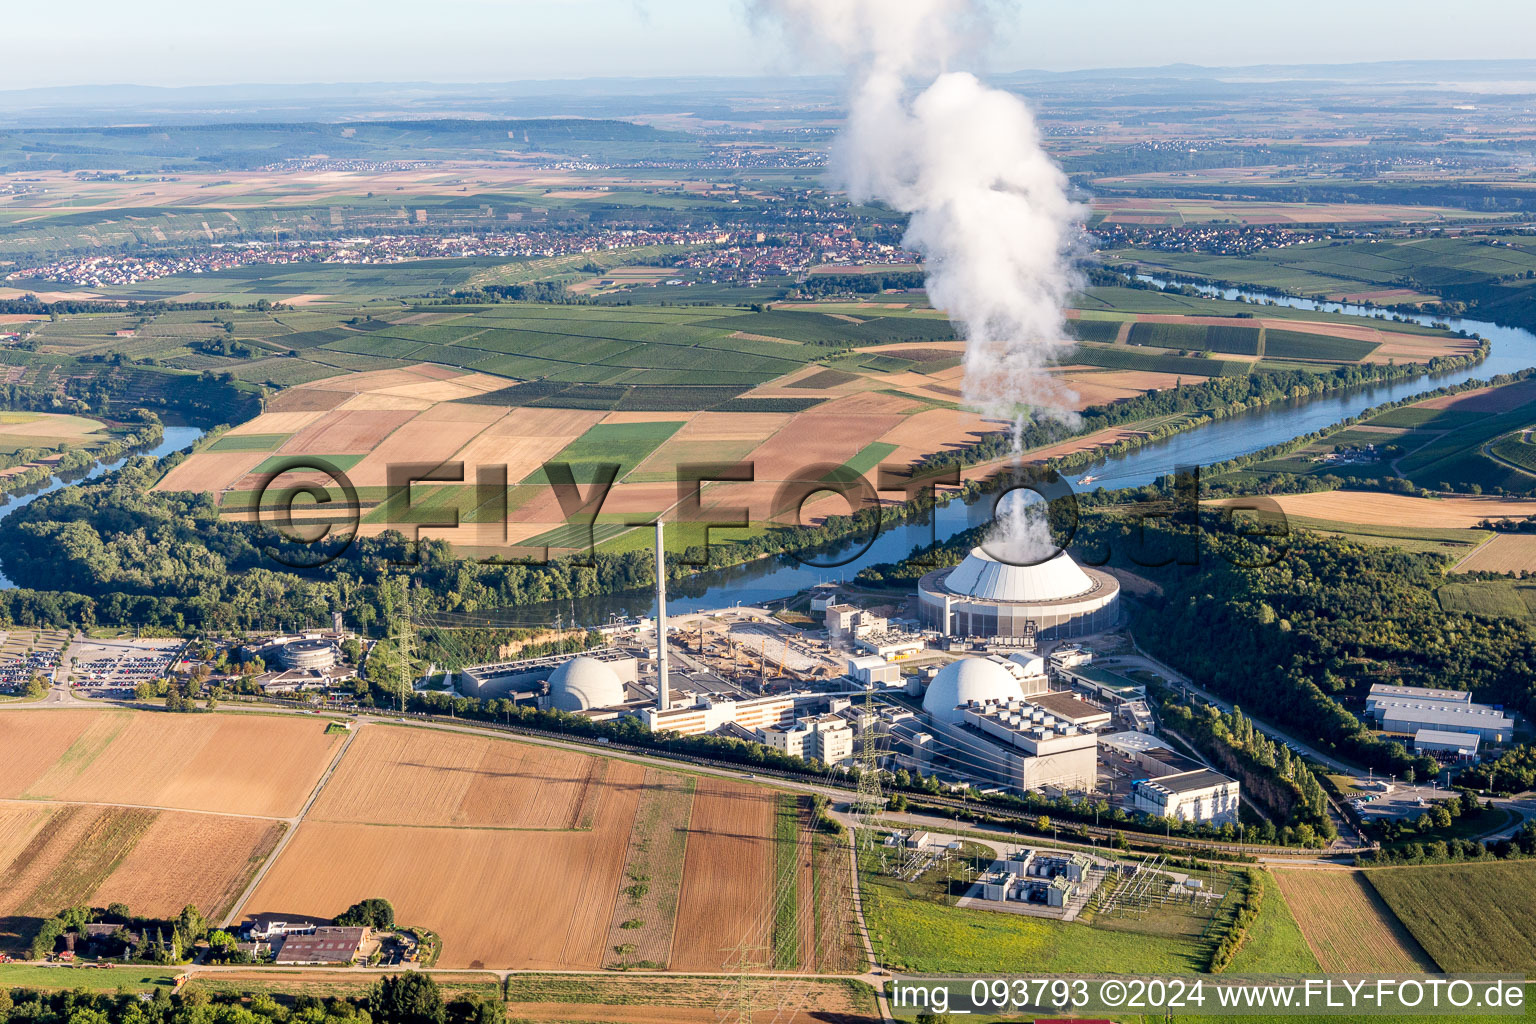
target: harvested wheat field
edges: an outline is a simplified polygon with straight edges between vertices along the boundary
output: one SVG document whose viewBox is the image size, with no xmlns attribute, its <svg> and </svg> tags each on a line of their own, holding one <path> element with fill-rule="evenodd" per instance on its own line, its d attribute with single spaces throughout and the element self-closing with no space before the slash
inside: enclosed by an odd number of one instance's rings
<svg viewBox="0 0 1536 1024">
<path fill-rule="evenodd" d="M 1536 572 L 1536 534 L 1496 534 L 1453 568 L 1458 572 L 1486 572 L 1508 573 L 1520 571 Z"/>
<path fill-rule="evenodd" d="M 48 918 L 66 907 L 88 903 L 106 879 L 118 868 L 161 812 L 139 808 L 76 806 L 55 806 L 40 823 L 30 823 L 31 835 L 25 846 L 0 870 L 0 919 L 11 917 Z M 0 943 L 11 941 L 11 936 L 2 936 Z"/>
<path fill-rule="evenodd" d="M 3 795 L 19 795 L 27 798 L 110 803 L 280 817 L 296 814 L 324 771 L 342 737 L 325 733 L 325 723 L 275 715 L 177 715 L 155 712 L 72 710 L 45 712 L 0 712 L 0 734 L 53 727 L 49 735 L 54 757 L 44 764 L 36 753 L 28 754 L 31 779 L 14 778 Z M 261 754 L 245 762 L 240 753 Z"/>
<path fill-rule="evenodd" d="M 1437 966 L 1358 871 L 1306 870 L 1274 870 L 1274 876 L 1307 943 L 1325 972 L 1389 975 L 1413 974 L 1438 971 Z"/>
<path fill-rule="evenodd" d="M 415 413 L 409 411 L 358 411 L 336 410 L 295 434 L 280 449 L 280 454 L 338 454 L 367 453 L 383 442 L 385 438 L 409 421 Z"/>
<path fill-rule="evenodd" d="M 265 412 L 254 419 L 230 429 L 225 436 L 265 435 L 292 434 L 321 418 L 325 414 L 321 409 L 308 411 Z"/>
<path fill-rule="evenodd" d="M 375 824 L 565 830 L 592 826 L 581 819 L 590 791 L 620 784 L 603 778 L 613 761 L 540 745 L 399 726 L 370 724 L 363 727 L 307 817 L 312 820 Z"/>
<path fill-rule="evenodd" d="M 1482 519 L 1519 518 L 1536 515 L 1536 502 L 1490 497 L 1467 497 L 1430 499 L 1383 493 L 1340 491 L 1272 496 L 1285 513 L 1309 518 L 1372 525 L 1387 525 L 1432 528 L 1474 528 Z M 1226 504 L 1247 499 L 1221 499 L 1210 504 Z"/>
<path fill-rule="evenodd" d="M 777 795 L 769 789 L 713 778 L 698 780 L 690 825 L 671 966 L 676 971 L 713 971 L 729 968 L 736 947 L 746 939 L 761 937 L 769 923 L 775 854 L 773 837 Z"/>
<path fill-rule="evenodd" d="M 367 897 L 387 897 L 395 906 L 399 921 L 437 931 L 444 941 L 439 965 L 450 968 L 591 969 L 601 968 L 644 771 L 640 766 L 611 760 L 593 808 L 591 829 L 579 831 L 530 831 L 461 827 L 380 826 L 306 820 L 243 910 L 247 913 L 272 913 L 295 917 L 328 918 Z"/>
<path fill-rule="evenodd" d="M 49 711 L 36 710 L 0 712 L 0 749 L 5 753 L 0 759 L 0 798 L 17 798 L 44 772 L 64 754 L 99 713 L 90 711 Z"/>
<path fill-rule="evenodd" d="M 503 411 L 488 407 L 450 405 L 424 410 L 378 444 L 365 458 L 348 472 L 356 486 L 384 486 L 388 481 L 389 466 L 404 464 L 422 464 L 435 467 L 447 461 L 487 427 L 485 420 L 439 415 L 436 408 L 443 408 L 451 413 L 465 410 L 479 414 L 488 412 L 498 417 Z"/>
<path fill-rule="evenodd" d="M 161 812 L 92 898 L 95 905 L 123 901 L 139 914 L 171 916 L 193 903 L 210 919 L 223 918 L 280 839 L 285 826 L 281 822 L 182 812 Z"/>
</svg>

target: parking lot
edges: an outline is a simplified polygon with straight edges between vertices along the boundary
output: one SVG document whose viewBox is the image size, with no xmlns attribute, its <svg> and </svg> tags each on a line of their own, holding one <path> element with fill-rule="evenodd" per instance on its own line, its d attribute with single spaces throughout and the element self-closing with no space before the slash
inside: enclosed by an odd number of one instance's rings
<svg viewBox="0 0 1536 1024">
<path fill-rule="evenodd" d="M 24 687 L 34 673 L 40 673 L 51 681 L 59 668 L 69 634 L 61 630 L 14 629 L 0 633 L 0 689 L 12 690 Z"/>
<path fill-rule="evenodd" d="M 129 695 L 139 683 L 164 677 L 168 673 L 173 662 L 185 646 L 185 641 L 173 638 L 136 639 L 125 638 L 106 640 L 78 639 L 65 654 L 65 672 L 75 686 L 110 695 Z"/>
</svg>

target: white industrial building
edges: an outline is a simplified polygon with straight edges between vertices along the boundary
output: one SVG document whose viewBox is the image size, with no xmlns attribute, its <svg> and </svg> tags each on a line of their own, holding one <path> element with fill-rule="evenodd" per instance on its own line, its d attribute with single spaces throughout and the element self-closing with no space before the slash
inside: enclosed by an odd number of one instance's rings
<svg viewBox="0 0 1536 1024">
<path fill-rule="evenodd" d="M 653 706 L 642 709 L 641 713 L 652 732 L 673 732 L 683 735 L 696 735 L 714 731 L 730 723 L 752 733 L 767 726 L 787 725 L 793 722 L 794 697 L 790 695 L 774 695 L 738 700 L 699 696 L 694 704 L 682 707 L 671 707 L 664 711 Z"/>
<path fill-rule="evenodd" d="M 956 661 L 939 671 L 922 700 L 928 728 L 910 722 L 907 728 L 894 730 L 912 764 L 921 768 L 938 756 L 963 772 L 1022 792 L 1050 787 L 1066 790 L 1093 788 L 1096 782 L 1097 738 L 1091 730 L 1059 718 L 1031 703 L 1042 695 L 1026 696 L 1018 677 L 1004 664 L 1005 659 L 969 658 Z"/>
<path fill-rule="evenodd" d="M 1477 757 L 1481 737 L 1474 733 L 1429 729 L 1419 729 L 1414 735 L 1414 749 L 1416 753 L 1437 754 L 1447 754 L 1458 758 L 1469 759 Z"/>
<path fill-rule="evenodd" d="M 1468 701 L 1391 697 L 1372 697 L 1367 706 L 1374 715 L 1380 728 L 1385 732 L 1415 734 L 1422 729 L 1476 734 L 1484 742 L 1501 744 L 1511 737 L 1514 724 L 1513 719 L 1497 708 Z"/>
<path fill-rule="evenodd" d="M 794 756 L 818 759 L 828 764 L 840 763 L 853 755 L 853 730 L 841 715 L 829 713 L 784 724 L 765 726 L 757 730 L 758 737 L 764 744 Z"/>
<path fill-rule="evenodd" d="M 900 666 L 887 661 L 884 657 L 877 655 L 864 655 L 847 659 L 847 676 L 859 685 L 880 687 L 900 685 L 902 679 Z"/>
<path fill-rule="evenodd" d="M 1064 551 L 1037 565 L 1015 565 L 1000 561 L 978 546 L 957 566 L 936 570 L 923 576 L 918 585 L 919 613 L 923 624 L 951 636 L 1059 638 L 1079 636 L 1110 629 L 1119 624 L 1119 582 L 1101 570 L 1080 568 Z"/>
<path fill-rule="evenodd" d="M 1189 771 L 1137 780 L 1132 783 L 1130 801 L 1132 810 L 1177 820 L 1215 824 L 1236 823 L 1239 815 L 1240 789 L 1238 782 L 1212 769 L 1199 768 Z"/>
</svg>

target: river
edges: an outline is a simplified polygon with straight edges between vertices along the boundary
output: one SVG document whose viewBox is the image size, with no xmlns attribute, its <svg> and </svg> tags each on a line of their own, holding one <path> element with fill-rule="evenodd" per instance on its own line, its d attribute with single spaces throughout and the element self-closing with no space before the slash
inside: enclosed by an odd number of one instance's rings
<svg viewBox="0 0 1536 1024">
<path fill-rule="evenodd" d="M 168 426 L 163 427 L 163 440 L 152 448 L 135 451 L 110 462 L 98 463 L 87 470 L 56 476 L 46 483 L 31 491 L 6 495 L 0 502 L 0 520 L 42 496 L 88 480 L 96 479 L 109 472 L 122 467 L 130 458 L 142 455 L 157 458 L 191 446 L 206 433 L 202 428 L 187 426 Z M 0 573 L 0 589 L 10 589 L 16 585 L 7 577 Z"/>
<path fill-rule="evenodd" d="M 1430 315 L 1410 315 L 1406 318 L 1425 325 L 1438 322 L 1491 340 L 1490 356 L 1475 367 L 1272 405 L 1206 424 L 1074 472 L 1095 477 L 1091 487 L 1119 488 L 1145 485 L 1186 465 L 1210 466 L 1319 429 L 1376 406 L 1475 378 L 1486 378 L 1536 365 L 1536 333 L 1483 321 Z M 850 578 L 865 565 L 899 560 L 915 547 L 948 537 L 990 519 L 993 496 L 987 495 L 969 505 L 955 500 L 938 508 L 927 522 L 901 520 L 882 529 L 871 544 L 862 539 L 813 556 L 821 565 L 805 565 L 783 556 L 697 575 L 676 584 L 669 594 L 669 611 L 691 611 L 740 604 L 753 605 L 784 596 L 823 581 Z M 612 615 L 639 615 L 654 612 L 653 594 L 646 590 L 515 609 L 505 619 L 529 623 L 552 622 L 557 616 L 589 624 L 605 623 Z M 1215 298 L 1253 300 L 1304 309 L 1372 316 L 1380 311 L 1358 305 L 1276 296 L 1240 289 L 1209 286 L 1198 289 Z M 126 457 L 67 480 L 57 478 L 35 492 L 0 500 L 0 519 L 45 494 L 121 467 Z M 166 427 L 164 440 L 147 454 L 157 457 L 192 445 L 204 432 L 196 427 Z M 14 585 L 0 574 L 0 589 Z M 1141 279 L 1160 285 L 1168 282 L 1145 276 Z"/>
<path fill-rule="evenodd" d="M 1323 428 L 1376 406 L 1472 379 L 1484 379 L 1536 365 L 1536 333 L 1483 321 L 1443 316 L 1404 314 L 1404 318 L 1426 326 L 1436 322 L 1490 339 L 1490 356 L 1473 367 L 1274 404 L 1206 424 L 1073 472 L 1094 477 L 1091 487 L 1109 489 L 1142 486 L 1187 465 L 1210 466 Z M 938 509 L 932 522 L 921 524 L 902 521 L 884 529 L 866 551 L 858 553 L 864 542 L 848 544 L 815 557 L 826 565 L 848 560 L 834 567 L 804 566 L 787 558 L 773 559 L 699 575 L 679 583 L 669 595 L 670 611 L 693 611 L 740 603 L 750 605 L 788 595 L 820 581 L 850 578 L 865 565 L 899 560 L 916 546 L 947 537 L 990 519 L 993 496 L 986 495 L 969 506 L 956 500 Z M 1276 296 L 1242 289 L 1193 286 L 1214 298 L 1267 302 L 1297 308 L 1372 317 L 1382 311 L 1361 305 Z M 573 602 L 577 620 L 597 624 L 613 614 L 650 614 L 655 608 L 650 593 L 632 592 Z M 527 621 L 543 621 L 561 613 L 570 622 L 572 602 L 524 608 Z M 1161 285 L 1169 282 L 1143 276 L 1142 280 Z"/>
</svg>

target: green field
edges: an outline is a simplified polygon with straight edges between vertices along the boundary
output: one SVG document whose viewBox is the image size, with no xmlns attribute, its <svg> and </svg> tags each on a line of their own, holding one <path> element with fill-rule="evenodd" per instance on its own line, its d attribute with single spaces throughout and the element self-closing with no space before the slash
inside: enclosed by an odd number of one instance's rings
<svg viewBox="0 0 1536 1024">
<path fill-rule="evenodd" d="M 1259 915 L 1249 930 L 1247 938 L 1227 969 L 1227 974 L 1279 974 L 1303 976 L 1319 972 L 1319 964 L 1306 942 L 1271 874 L 1267 871 L 1259 871 L 1259 877 L 1262 893 Z"/>
<path fill-rule="evenodd" d="M 122 987 L 134 992 L 147 991 L 156 987 L 171 987 L 181 970 L 138 965 L 121 965 L 109 969 L 59 966 L 50 967 L 20 964 L 0 964 L 0 990 L 8 988 L 29 988 L 41 990 L 71 990 L 82 989 L 93 992 L 114 991 Z"/>
<path fill-rule="evenodd" d="M 580 484 L 592 483 L 597 478 L 596 467 L 602 464 L 619 464 L 617 479 L 621 479 L 685 424 L 681 420 L 634 423 L 596 424 L 569 444 L 549 461 L 570 463 L 576 482 Z M 544 470 L 540 468 L 522 481 L 523 485 L 539 486 L 549 484 Z"/>
<path fill-rule="evenodd" d="M 1511 580 L 1478 580 L 1478 581 L 1443 584 L 1435 589 L 1435 596 L 1442 609 L 1447 612 L 1489 617 L 1507 618 L 1536 623 L 1536 583 L 1527 583 Z"/>
<path fill-rule="evenodd" d="M 1129 344 L 1169 349 L 1211 351 L 1245 355 L 1260 355 L 1260 328 L 1217 325 L 1151 323 L 1135 323 L 1131 328 L 1127 339 Z"/>
<path fill-rule="evenodd" d="M 1353 362 L 1363 359 L 1378 347 L 1379 343 L 1271 328 L 1265 331 L 1265 356 L 1283 359 L 1317 360 L 1340 362 Z"/>
<path fill-rule="evenodd" d="M 1495 972 L 1530 973 L 1536 970 L 1536 861 L 1505 861 L 1486 863 L 1371 869 L 1364 875 L 1407 928 L 1445 972 Z"/>
<path fill-rule="evenodd" d="M 1109 368 L 1205 376 L 1240 376 L 1249 373 L 1252 367 L 1248 362 L 1202 357 L 1192 357 L 1141 350 L 1127 346 L 1107 346 L 1080 344 L 1070 353 L 1062 358 L 1063 363 L 1077 364 Z"/>
</svg>

